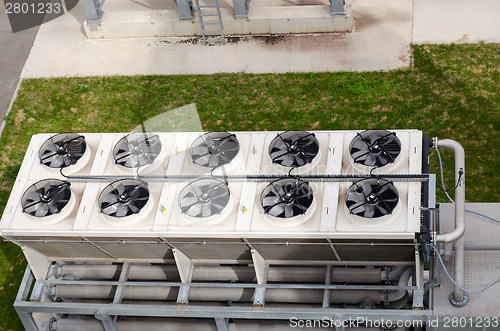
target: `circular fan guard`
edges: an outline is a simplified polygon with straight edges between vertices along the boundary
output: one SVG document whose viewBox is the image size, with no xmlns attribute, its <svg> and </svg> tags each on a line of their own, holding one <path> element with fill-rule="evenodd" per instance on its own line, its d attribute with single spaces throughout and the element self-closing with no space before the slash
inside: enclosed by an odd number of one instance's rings
<svg viewBox="0 0 500 331">
<path fill-rule="evenodd" d="M 193 163 L 203 167 L 213 168 L 228 164 L 235 158 L 239 151 L 239 143 L 235 134 L 222 131 L 214 131 L 206 133 L 195 140 L 191 148 L 191 157 Z"/>
<path fill-rule="evenodd" d="M 349 148 L 350 154 L 354 162 L 367 166 L 374 167 L 382 167 L 389 163 L 393 163 L 400 153 L 401 151 L 401 142 L 394 132 L 390 132 L 385 130 L 368 130 L 357 134 L 355 138 L 352 140 Z"/>
<path fill-rule="evenodd" d="M 345 197 L 346 205 L 350 213 L 365 218 L 378 218 L 392 213 L 398 204 L 399 198 L 398 192 L 395 186 L 391 182 L 381 179 L 372 178 L 359 181 L 350 186 Z"/>
<path fill-rule="evenodd" d="M 138 214 L 147 203 L 150 196 L 147 183 L 141 181 L 124 179 L 113 182 L 105 187 L 98 198 L 98 202 L 101 213 L 113 217 L 119 218 L 131 215 Z"/>
<path fill-rule="evenodd" d="M 30 186 L 23 195 L 21 201 L 23 212 L 36 217 L 44 217 L 59 213 L 69 202 L 71 195 L 70 184 L 69 182 L 56 179 L 45 179 L 47 180 L 42 180 Z"/>
<path fill-rule="evenodd" d="M 311 163 L 318 153 L 319 151 L 319 142 L 314 133 L 310 133 L 305 131 L 287 131 L 277 135 L 271 142 L 269 149 L 269 154 L 273 163 L 276 163 L 286 167 L 291 167 L 296 168 Z"/>
<path fill-rule="evenodd" d="M 261 204 L 265 213 L 278 218 L 290 218 L 304 214 L 311 205 L 313 201 L 313 192 L 311 187 L 305 182 L 299 179 L 287 178 L 283 179 L 280 179 L 269 184 L 263 191 L 261 195 Z"/>
<path fill-rule="evenodd" d="M 159 136 L 151 133 L 143 132 L 136 132 L 128 135 L 119 140 L 115 147 L 113 152 L 115 163 L 128 168 L 135 168 L 147 165 L 152 164 L 159 155 L 162 147 Z"/>
<path fill-rule="evenodd" d="M 215 215 L 220 214 L 227 205 L 230 200 L 230 192 L 226 182 L 213 179 L 201 179 L 190 183 L 185 187 L 184 187 L 179 196 L 179 205 L 182 213 L 195 218 L 206 218 Z"/>
<path fill-rule="evenodd" d="M 52 168 L 62 168 L 70 166 L 77 163 L 77 162 L 84 154 L 87 147 L 84 136 L 74 133 L 62 133 L 53 136 L 46 140 L 42 145 L 39 151 L 40 162 L 45 165 Z"/>
</svg>

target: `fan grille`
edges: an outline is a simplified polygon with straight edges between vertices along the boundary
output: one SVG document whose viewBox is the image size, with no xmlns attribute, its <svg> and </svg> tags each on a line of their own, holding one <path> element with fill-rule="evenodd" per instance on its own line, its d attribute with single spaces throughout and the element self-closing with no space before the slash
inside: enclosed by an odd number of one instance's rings
<svg viewBox="0 0 500 331">
<path fill-rule="evenodd" d="M 139 213 L 147 203 L 150 196 L 147 183 L 141 181 L 124 179 L 113 182 L 105 187 L 99 196 L 98 201 L 101 213 L 113 217 L 120 218 L 125 217 Z"/>
<path fill-rule="evenodd" d="M 179 196 L 179 205 L 182 213 L 195 218 L 206 218 L 215 215 L 220 214 L 228 204 L 230 200 L 230 192 L 226 182 L 213 179 L 201 179 L 190 183 L 185 187 L 184 187 Z"/>
<path fill-rule="evenodd" d="M 312 161 L 317 155 L 319 151 L 319 142 L 313 133 L 311 133 L 304 131 L 286 131 L 286 132 L 279 134 L 270 142 L 269 153 L 272 162 L 286 167 L 290 167 L 294 168 L 303 166 L 312 162 Z"/>
<path fill-rule="evenodd" d="M 70 166 L 77 163 L 79 159 L 83 156 L 86 150 L 86 142 L 84 136 L 74 133 L 61 133 L 51 137 L 43 143 L 39 151 L 39 156 L 40 162 L 46 166 L 53 168 L 62 168 Z"/>
<path fill-rule="evenodd" d="M 147 165 L 152 164 L 159 155 L 162 147 L 161 142 L 158 135 L 145 132 L 136 132 L 128 135 L 119 140 L 115 147 L 113 152 L 115 163 L 128 168 L 135 168 Z"/>
<path fill-rule="evenodd" d="M 381 167 L 394 162 L 401 152 L 401 142 L 394 132 L 390 132 L 385 130 L 368 130 L 357 134 L 350 144 L 350 154 L 354 162 L 367 166 L 376 167 Z"/>
<path fill-rule="evenodd" d="M 398 204 L 399 198 L 398 192 L 395 186 L 391 182 L 381 179 L 372 178 L 359 181 L 350 186 L 345 196 L 346 205 L 350 213 L 365 218 L 378 218 L 392 213 Z"/>
<path fill-rule="evenodd" d="M 300 215 L 305 214 L 308 209 L 311 205 L 313 201 L 313 192 L 311 187 L 305 182 L 299 179 L 285 178 L 270 183 L 263 191 L 261 195 L 261 204 L 265 213 L 278 218 L 291 218 Z"/>
<path fill-rule="evenodd" d="M 30 186 L 25 192 L 21 200 L 22 208 L 23 212 L 36 217 L 44 217 L 59 213 L 68 203 L 71 197 L 70 183 L 69 182 L 56 179 L 45 179 L 47 180 L 42 180 Z"/>
<path fill-rule="evenodd" d="M 224 131 L 216 131 L 212 132 L 209 132 L 197 138 L 193 143 L 191 150 L 191 154 L 192 162 L 197 165 L 208 168 L 213 168 L 228 164 L 235 158 L 239 151 L 239 143 L 235 135 Z"/>
</svg>

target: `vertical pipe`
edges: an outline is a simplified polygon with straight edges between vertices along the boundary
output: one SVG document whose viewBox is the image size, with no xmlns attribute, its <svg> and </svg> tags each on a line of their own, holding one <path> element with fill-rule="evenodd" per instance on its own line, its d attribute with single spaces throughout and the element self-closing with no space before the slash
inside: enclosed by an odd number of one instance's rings
<svg viewBox="0 0 500 331">
<path fill-rule="evenodd" d="M 456 184 L 455 195 L 455 228 L 452 232 L 441 234 L 436 236 L 436 241 L 447 243 L 455 241 L 455 259 L 454 263 L 455 271 L 455 282 L 461 287 L 463 287 L 464 281 L 464 240 L 463 235 L 465 231 L 465 153 L 463 148 L 458 142 L 449 139 L 441 140 L 436 139 L 434 148 L 442 147 L 453 150 L 455 154 L 455 180 Z M 467 302 L 467 295 L 456 285 L 450 299 L 451 303 L 456 306 L 464 306 Z"/>
</svg>

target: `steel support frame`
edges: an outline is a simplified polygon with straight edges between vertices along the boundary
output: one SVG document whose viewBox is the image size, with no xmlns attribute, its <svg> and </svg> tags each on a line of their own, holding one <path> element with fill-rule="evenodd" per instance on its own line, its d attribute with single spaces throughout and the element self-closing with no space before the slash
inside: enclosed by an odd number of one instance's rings
<svg viewBox="0 0 500 331">
<path fill-rule="evenodd" d="M 317 315 L 317 318 L 330 317 L 334 319 L 345 319 L 359 317 L 361 312 L 364 316 L 366 311 L 328 308 L 328 302 L 324 302 L 323 308 L 313 309 L 297 309 L 271 308 L 265 307 L 264 296 L 266 288 L 300 288 L 321 289 L 327 293 L 333 289 L 395 290 L 399 289 L 418 290 L 416 286 L 355 285 L 331 285 L 331 280 L 326 276 L 324 285 L 292 284 L 266 284 L 269 265 L 266 261 L 264 282 L 260 284 L 210 283 L 154 282 L 135 282 L 126 280 L 130 264 L 125 264 L 118 281 L 72 280 L 65 280 L 49 279 L 36 281 L 32 298 L 40 299 L 41 288 L 57 284 L 88 285 L 107 285 L 118 286 L 113 303 L 107 304 L 91 304 L 31 301 L 27 300 L 30 288 L 34 281 L 34 276 L 29 266 L 27 266 L 14 306 L 27 331 L 39 331 L 38 327 L 32 316 L 33 313 L 52 313 L 92 315 L 102 322 L 106 331 L 115 331 L 115 322 L 111 316 L 125 316 L 207 318 L 214 318 L 219 331 L 227 331 L 227 320 L 232 318 L 267 319 L 289 319 L 293 317 L 309 319 Z M 255 297 L 254 304 L 247 307 L 212 307 L 188 306 L 187 301 L 187 294 L 190 287 L 212 287 L 219 288 L 236 287 L 255 288 Z M 126 286 L 175 286 L 186 289 L 185 304 L 181 305 L 162 306 L 156 305 L 121 305 L 122 290 Z M 412 313 L 412 311 L 391 311 L 383 310 L 376 314 L 368 313 L 374 320 L 379 319 L 381 313 L 389 319 L 397 320 L 402 318 L 406 320 L 421 320 L 430 315 L 429 311 L 418 310 L 422 313 Z M 327 271 L 331 269 L 331 265 L 325 267 Z M 261 308 L 255 310 L 255 303 Z"/>
</svg>

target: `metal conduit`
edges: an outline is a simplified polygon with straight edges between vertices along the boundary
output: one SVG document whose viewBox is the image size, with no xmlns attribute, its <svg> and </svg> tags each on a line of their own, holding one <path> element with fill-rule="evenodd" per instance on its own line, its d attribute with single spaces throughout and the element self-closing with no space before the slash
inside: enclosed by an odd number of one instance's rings
<svg viewBox="0 0 500 331">
<path fill-rule="evenodd" d="M 115 286 L 65 285 L 56 285 L 51 288 L 51 294 L 54 299 L 105 299 L 112 300 L 114 296 L 115 290 Z M 250 288 L 206 288 L 192 287 L 189 293 L 189 299 L 193 301 L 220 301 L 253 302 L 254 289 Z M 324 290 L 267 288 L 265 298 L 266 302 L 287 303 L 322 303 Z M 178 287 L 146 287 L 135 286 L 124 288 L 123 299 L 130 300 L 151 300 L 174 301 L 177 299 L 178 291 Z M 385 291 L 373 290 L 331 290 L 330 295 L 330 302 L 335 303 L 357 304 L 365 299 L 369 299 L 376 303 L 382 302 L 386 300 L 386 295 Z M 398 286 L 407 286 L 413 271 L 413 267 L 409 267 L 404 270 L 398 282 Z M 387 298 L 391 302 L 401 300 L 407 292 L 406 290 L 396 290 L 388 293 Z"/>
<path fill-rule="evenodd" d="M 139 330 L 144 331 L 189 331 L 193 330 L 200 331 L 216 331 L 217 329 L 214 323 L 209 320 L 205 321 L 195 321 L 187 319 L 183 320 L 168 321 L 164 319 L 152 318 L 136 320 L 131 319 L 118 320 L 116 324 L 117 329 L 121 331 L 135 331 Z M 102 324 L 97 320 L 89 319 L 65 318 L 49 322 L 52 331 L 102 331 Z M 246 331 L 250 330 L 257 331 L 289 331 L 291 327 L 290 321 L 272 321 L 266 322 L 259 320 L 254 322 L 248 321 L 237 321 L 228 324 L 228 331 Z M 346 326 L 345 331 L 381 331 L 381 328 L 369 327 L 360 327 L 354 328 Z M 318 327 L 314 330 L 331 330 L 331 328 Z M 403 326 L 392 330 L 397 331 L 407 330 Z"/>
<path fill-rule="evenodd" d="M 398 279 L 406 267 L 400 266 L 387 273 L 379 268 L 333 268 L 332 277 L 332 283 L 341 283 L 376 284 L 382 281 Z M 223 266 L 215 267 L 197 266 L 193 273 L 193 281 L 212 281 L 255 282 L 256 278 L 254 268 L 245 266 Z M 118 279 L 121 269 L 121 265 L 68 265 L 58 265 L 55 272 L 57 278 L 94 279 L 107 280 Z M 309 268 L 299 267 L 276 267 L 268 269 L 268 282 L 282 282 L 317 283 L 324 282 L 325 274 L 325 268 L 313 267 Z M 155 280 L 180 281 L 177 268 L 173 266 L 145 265 L 131 265 L 128 280 Z"/>
</svg>

